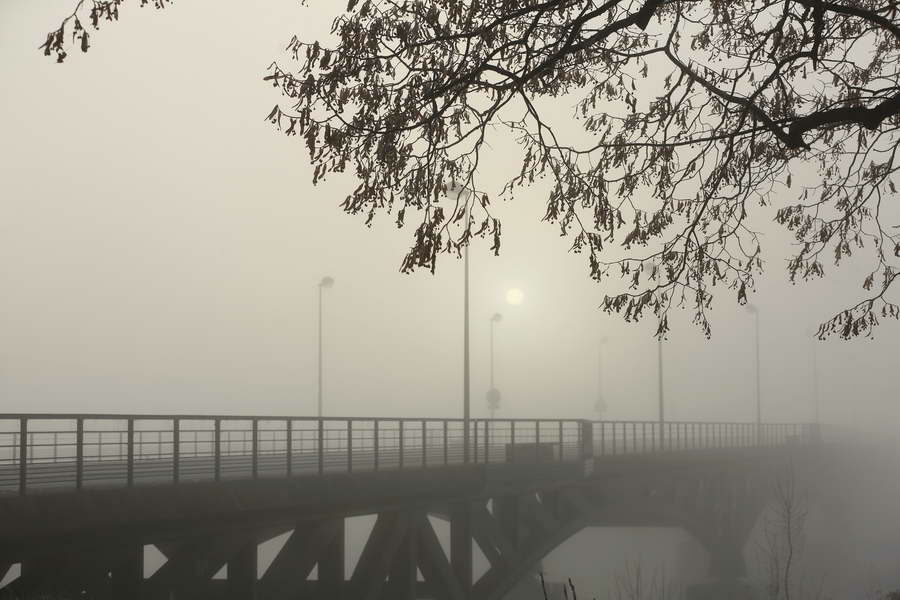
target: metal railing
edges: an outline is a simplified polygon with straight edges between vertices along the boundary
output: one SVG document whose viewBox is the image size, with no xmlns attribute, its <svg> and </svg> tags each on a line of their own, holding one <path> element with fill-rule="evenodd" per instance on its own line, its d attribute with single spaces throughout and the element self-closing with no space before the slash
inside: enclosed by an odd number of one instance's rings
<svg viewBox="0 0 900 600">
<path fill-rule="evenodd" d="M 594 457 L 693 450 L 769 447 L 810 443 L 817 440 L 819 435 L 819 425 L 800 423 L 762 423 L 693 422 L 626 421 L 595 421 L 592 428 Z"/>
<path fill-rule="evenodd" d="M 285 477 L 343 472 L 428 468 L 464 464 L 464 422 L 460 419 L 313 418 L 221 416 L 85 415 L 0 415 L 0 495 L 56 490 L 269 477 Z M 474 420 L 469 421 L 469 463 L 571 461 L 586 458 L 584 422 L 575 420 Z"/>
<path fill-rule="evenodd" d="M 286 477 L 332 473 L 427 468 L 465 464 L 463 419 L 322 418 L 166 415 L 0 415 L 0 495 L 22 495 L 32 492 L 234 479 Z M 478 464 L 520 462 L 567 462 L 621 454 L 776 445 L 813 439 L 814 426 L 770 424 L 722 423 L 597 422 L 581 420 L 474 419 L 469 422 L 469 462 Z"/>
</svg>

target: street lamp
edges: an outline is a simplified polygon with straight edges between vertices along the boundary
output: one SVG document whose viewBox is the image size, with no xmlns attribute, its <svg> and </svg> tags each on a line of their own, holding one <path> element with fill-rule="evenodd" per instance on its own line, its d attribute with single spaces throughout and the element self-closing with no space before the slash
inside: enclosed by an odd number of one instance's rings
<svg viewBox="0 0 900 600">
<path fill-rule="evenodd" d="M 755 385 L 756 407 L 756 431 L 757 445 L 759 445 L 761 437 L 761 404 L 760 381 L 760 370 L 759 315 L 758 309 L 755 305 L 747 304 L 746 308 L 750 313 L 754 315 L 755 333 Z"/>
<path fill-rule="evenodd" d="M 468 464 L 470 452 L 470 383 L 469 302 L 469 250 L 468 239 L 463 249 L 464 261 L 464 274 L 463 347 L 463 462 Z M 464 221 L 464 226 L 469 227 L 468 191 L 458 185 L 447 188 L 448 195 L 452 195 L 458 204 L 461 200 L 466 202 Z"/>
<path fill-rule="evenodd" d="M 501 397 L 499 390 L 495 387 L 494 376 L 494 325 L 502 321 L 502 315 L 496 312 L 490 319 L 490 388 L 487 394 L 487 403 L 490 414 L 490 418 L 493 420 L 495 416 L 495 412 L 500 406 Z"/>
<path fill-rule="evenodd" d="M 603 374 L 603 346 L 607 343 L 608 339 L 607 337 L 603 337 L 599 340 L 598 353 L 597 373 L 598 377 L 598 393 L 596 401 L 593 408 L 598 415 L 599 420 L 602 420 L 607 407 L 603 392 L 603 385 L 604 381 Z"/>
<path fill-rule="evenodd" d="M 318 382 L 317 413 L 318 417 L 322 419 L 323 413 L 323 344 L 322 340 L 323 336 L 323 290 L 334 286 L 334 279 L 329 276 L 324 276 L 318 284 Z"/>
<path fill-rule="evenodd" d="M 811 391 L 814 416 L 814 423 L 819 426 L 820 420 L 819 388 L 818 385 L 818 364 L 816 348 L 816 342 L 817 332 L 811 329 L 806 331 L 809 339 L 811 378 Z"/>
<path fill-rule="evenodd" d="M 663 347 L 663 340 L 661 336 L 657 338 L 658 346 L 658 415 L 660 435 L 660 444 L 663 449 L 665 448 L 665 435 L 664 431 L 665 413 L 664 390 Z"/>
</svg>

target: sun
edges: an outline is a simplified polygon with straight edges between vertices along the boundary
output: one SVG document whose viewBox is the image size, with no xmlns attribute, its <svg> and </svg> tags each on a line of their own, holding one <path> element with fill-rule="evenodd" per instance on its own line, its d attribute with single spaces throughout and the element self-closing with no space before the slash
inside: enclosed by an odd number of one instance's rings
<svg viewBox="0 0 900 600">
<path fill-rule="evenodd" d="M 524 294 L 522 290 L 518 288 L 510 288 L 506 293 L 506 301 L 511 305 L 521 305 L 524 299 Z"/>
</svg>

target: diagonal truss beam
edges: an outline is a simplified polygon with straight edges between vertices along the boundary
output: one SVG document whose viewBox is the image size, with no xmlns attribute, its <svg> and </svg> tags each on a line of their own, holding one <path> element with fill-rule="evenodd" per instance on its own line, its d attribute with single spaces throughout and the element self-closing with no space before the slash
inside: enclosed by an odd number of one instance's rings
<svg viewBox="0 0 900 600">
<path fill-rule="evenodd" d="M 255 541 L 256 535 L 253 530 L 246 529 L 213 536 L 184 544 L 175 550 L 168 560 L 146 583 L 149 588 L 164 594 L 172 593 L 177 597 L 192 597 L 198 595 L 209 583 L 222 566 L 244 546 Z"/>
<path fill-rule="evenodd" d="M 331 519 L 323 521 L 300 523 L 290 536 L 258 584 L 258 600 L 279 600 L 298 597 L 310 573 L 321 557 L 323 550 L 327 549 L 341 529 L 342 519 Z"/>
<path fill-rule="evenodd" d="M 515 550 L 510 540 L 504 535 L 500 525 L 494 516 L 490 514 L 485 505 L 479 504 L 473 508 L 472 516 L 473 524 L 473 536 L 492 567 L 503 567 L 509 562 L 515 560 Z"/>
<path fill-rule="evenodd" d="M 409 515 L 397 511 L 379 514 L 351 578 L 350 586 L 351 596 L 356 600 L 376 600 L 380 593 L 388 576 L 396 554 L 409 529 L 410 520 Z"/>
<path fill-rule="evenodd" d="M 418 566 L 425 580 L 433 590 L 439 600 L 465 600 L 463 589 L 456 577 L 449 561 L 428 518 L 424 515 L 418 515 L 415 519 L 415 528 L 418 538 Z"/>
</svg>

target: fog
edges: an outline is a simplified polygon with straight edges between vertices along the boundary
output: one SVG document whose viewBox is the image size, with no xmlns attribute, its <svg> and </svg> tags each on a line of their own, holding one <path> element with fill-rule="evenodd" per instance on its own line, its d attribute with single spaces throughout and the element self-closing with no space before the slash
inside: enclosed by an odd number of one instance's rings
<svg viewBox="0 0 900 600">
<path fill-rule="evenodd" d="M 316 407 L 316 316 L 319 279 L 331 275 L 336 285 L 324 291 L 324 403 L 326 416 L 459 417 L 462 410 L 462 261 L 442 257 L 435 273 L 400 274 L 399 264 L 412 239 L 412 228 L 398 230 L 389 217 L 377 217 L 371 229 L 338 207 L 355 182 L 351 176 L 332 178 L 314 187 L 303 142 L 280 135 L 263 119 L 279 96 L 261 77 L 294 33 L 305 39 L 324 38 L 340 5 L 321 1 L 269 0 L 264 6 L 229 0 L 180 2 L 164 12 L 123 6 L 121 22 L 98 31 L 90 53 L 56 64 L 36 49 L 46 32 L 71 10 L 72 0 L 4 0 L 0 5 L 0 341 L 0 413 L 151 413 L 314 415 Z M 656 419 L 657 404 L 656 322 L 626 323 L 599 310 L 606 288 L 590 280 L 585 256 L 572 254 L 554 226 L 541 223 L 547 188 L 540 183 L 495 206 L 503 225 L 502 253 L 494 258 L 483 239 L 471 251 L 472 379 L 473 416 L 487 416 L 489 318 L 502 312 L 496 331 L 496 382 L 503 395 L 498 417 L 593 418 L 600 378 L 609 419 Z M 784 270 L 791 237 L 772 223 L 775 208 L 765 206 L 752 217 L 764 234 L 766 270 L 751 301 L 760 309 L 762 419 L 775 422 L 809 422 L 814 415 L 810 348 L 816 344 L 821 421 L 845 430 L 896 432 L 900 323 L 886 320 L 873 339 L 812 341 L 809 331 L 860 296 L 867 260 L 852 260 L 816 282 L 791 286 Z M 753 319 L 729 291 L 719 291 L 711 314 L 713 334 L 709 341 L 692 325 L 689 311 L 674 310 L 664 349 L 666 411 L 672 420 L 751 421 L 755 417 Z M 682 572 L 702 571 L 702 550 L 681 530 L 609 530 L 585 530 L 544 561 L 554 579 L 583 576 L 587 587 L 603 586 L 630 558 Z M 873 544 L 876 528 L 859 525 L 867 513 L 895 525 L 898 489 L 866 490 L 853 514 L 857 548 Z M 513 141 L 498 134 L 482 171 L 482 187 L 496 192 L 519 167 Z M 885 540 L 878 558 L 900 566 L 900 547 Z M 810 545 L 829 545 L 826 525 L 817 525 Z M 523 303 L 511 306 L 505 296 L 511 288 L 523 290 Z M 879 473 L 896 473 L 896 464 L 887 459 Z M 877 511 L 865 502 L 889 497 Z"/>
<path fill-rule="evenodd" d="M 326 299 L 327 414 L 459 414 L 461 379 L 462 262 L 445 256 L 435 273 L 399 274 L 398 266 L 412 235 L 381 217 L 370 230 L 337 207 L 354 181 L 349 177 L 313 187 L 303 144 L 277 134 L 262 118 L 279 98 L 260 78 L 294 31 L 306 38 L 324 37 L 332 12 L 325 3 L 305 8 L 284 0 L 257 11 L 236 2 L 191 2 L 163 11 L 124 9 L 121 23 L 101 30 L 92 53 L 58 66 L 35 50 L 43 31 L 66 11 L 67 0 L 33 3 L 11 0 L 2 5 L 2 181 L 2 390 L 8 410 L 126 412 L 136 410 L 308 414 L 314 408 L 316 283 L 327 273 L 338 281 Z M 506 318 L 497 331 L 498 379 L 506 410 L 522 416 L 587 416 L 596 395 L 598 339 L 607 336 L 605 393 L 611 418 L 649 418 L 655 413 L 655 323 L 626 324 L 598 310 L 605 290 L 588 278 L 585 258 L 571 254 L 555 228 L 542 223 L 544 190 L 538 185 L 497 208 L 505 227 L 501 256 L 492 257 L 484 240 L 472 250 L 473 396 L 485 392 L 488 319 L 497 310 Z M 752 301 L 760 307 L 764 411 L 769 420 L 805 420 L 811 415 L 808 329 L 857 298 L 866 262 L 829 270 L 828 280 L 793 287 L 782 269 L 788 237 L 773 224 L 765 231 L 767 270 Z M 666 347 L 666 383 L 673 419 L 740 419 L 752 417 L 752 319 L 726 291 L 716 298 L 710 342 L 692 327 L 688 311 L 677 311 Z M 819 342 L 823 419 L 839 423 L 855 417 L 874 424 L 897 417 L 890 376 L 898 346 L 898 324 L 887 322 L 872 340 Z M 484 175 L 488 189 L 517 166 L 502 161 L 508 140 L 500 137 Z M 507 306 L 503 297 L 510 286 L 524 290 L 521 306 Z"/>
</svg>

